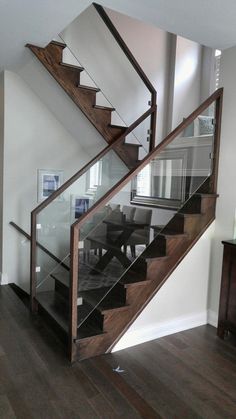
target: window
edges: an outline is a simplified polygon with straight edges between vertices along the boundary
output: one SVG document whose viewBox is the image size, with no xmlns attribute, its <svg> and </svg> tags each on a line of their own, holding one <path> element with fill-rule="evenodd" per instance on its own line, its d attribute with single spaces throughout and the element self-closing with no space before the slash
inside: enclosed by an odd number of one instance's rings
<svg viewBox="0 0 236 419">
<path fill-rule="evenodd" d="M 92 193 L 92 194 L 96 192 L 98 186 L 100 186 L 102 182 L 102 161 L 100 160 L 91 167 L 87 174 L 87 180 L 86 178 L 87 188 L 87 193 Z"/>
<path fill-rule="evenodd" d="M 216 49 L 215 52 L 215 89 L 216 91 L 219 87 L 220 73 L 220 64 L 221 56 L 222 52 L 220 50 Z"/>
</svg>

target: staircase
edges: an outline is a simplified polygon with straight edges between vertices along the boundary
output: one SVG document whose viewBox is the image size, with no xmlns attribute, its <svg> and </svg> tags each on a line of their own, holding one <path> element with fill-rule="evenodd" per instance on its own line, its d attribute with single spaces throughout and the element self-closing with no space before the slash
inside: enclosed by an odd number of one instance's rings
<svg viewBox="0 0 236 419">
<path fill-rule="evenodd" d="M 217 175 L 223 90 L 219 89 L 204 102 L 155 148 L 156 92 L 101 7 L 96 6 L 100 15 L 140 76 L 149 89 L 152 96 L 150 108 L 129 127 L 115 126 L 111 124 L 111 116 L 115 109 L 96 105 L 97 88 L 81 85 L 80 76 L 84 68 L 63 63 L 62 51 L 67 45 L 52 40 L 45 48 L 27 45 L 108 143 L 107 147 L 89 163 L 36 208 L 31 215 L 31 309 L 45 317 L 68 347 L 69 359 L 73 362 L 109 352 L 148 303 L 215 218 L 215 210 L 217 195 Z M 128 221 L 121 217 L 118 221 L 111 218 L 111 206 L 115 197 L 118 201 L 119 193 L 131 184 L 136 185 L 138 175 L 146 166 L 157 167 L 167 153 L 173 153 L 173 160 L 180 151 L 187 155 L 185 174 L 181 174 L 182 184 L 182 197 L 174 209 L 175 213 L 165 225 L 153 226 L 153 230 L 143 222 Z M 71 217 L 71 195 L 76 192 L 80 195 L 84 196 L 84 180 L 94 165 L 102 161 L 102 178 L 106 179 L 106 187 L 102 193 L 79 218 Z M 181 145 L 184 130 L 192 124 L 199 116 L 211 112 L 213 103 L 215 107 L 213 134 L 189 138 L 186 146 Z M 151 115 L 151 138 L 149 152 L 141 159 L 138 153 L 141 144 L 128 144 L 124 138 Z M 139 248 L 137 257 L 126 253 L 124 248 L 128 247 L 129 239 L 136 230 L 149 228 L 149 242 Z M 201 140 L 210 147 L 204 175 L 199 176 L 194 153 L 201 151 Z M 94 232 L 104 230 L 104 226 L 118 232 L 118 240 L 110 239 L 108 233 L 95 236 Z M 163 174 L 159 184 L 167 178 L 175 184 L 180 175 L 173 172 Z M 116 176 L 113 177 L 114 166 L 109 167 L 110 152 L 116 152 Z M 93 260 L 87 260 L 86 255 L 91 253 L 92 245 L 99 256 L 95 255 Z M 39 249 L 54 261 L 49 264 L 39 253 Z"/>
<path fill-rule="evenodd" d="M 216 194 L 208 194 L 196 192 L 182 209 L 175 216 L 151 243 L 141 256 L 121 278 L 117 284 L 111 289 L 102 288 L 81 292 L 77 295 L 82 298 L 83 304 L 78 307 L 78 319 L 86 318 L 81 326 L 77 328 L 76 347 L 76 359 L 80 360 L 92 357 L 110 351 L 119 339 L 165 282 L 170 275 L 215 218 Z M 65 271 L 63 275 L 52 274 L 55 281 L 55 291 L 48 291 L 41 293 L 38 299 L 39 307 L 39 312 L 49 314 L 54 321 L 54 327 L 60 330 L 60 334 L 66 342 L 68 338 L 68 318 L 65 314 L 65 307 L 68 307 L 69 297 L 69 286 L 70 276 Z"/>
</svg>

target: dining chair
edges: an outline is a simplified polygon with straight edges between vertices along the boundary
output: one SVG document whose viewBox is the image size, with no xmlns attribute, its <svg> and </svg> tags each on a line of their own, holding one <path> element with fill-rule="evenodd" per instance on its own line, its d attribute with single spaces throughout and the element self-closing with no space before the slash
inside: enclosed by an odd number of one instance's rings
<svg viewBox="0 0 236 419">
<path fill-rule="evenodd" d="M 150 228 L 152 215 L 152 210 L 146 209 L 136 208 L 134 215 L 133 221 L 138 223 L 138 222 L 147 224 L 147 226 L 142 229 L 138 230 L 135 231 L 129 238 L 125 246 L 124 247 L 125 255 L 127 252 L 127 246 L 130 246 L 131 254 L 131 256 L 135 258 L 136 256 L 136 246 L 139 245 L 144 245 L 146 246 L 146 248 L 149 243 Z"/>
</svg>

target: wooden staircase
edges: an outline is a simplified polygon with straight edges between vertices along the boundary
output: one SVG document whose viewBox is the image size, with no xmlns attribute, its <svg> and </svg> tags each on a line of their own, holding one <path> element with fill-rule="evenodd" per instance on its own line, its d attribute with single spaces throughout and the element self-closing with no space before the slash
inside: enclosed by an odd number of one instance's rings
<svg viewBox="0 0 236 419">
<path fill-rule="evenodd" d="M 138 162 L 138 157 L 140 144 L 132 143 L 127 143 L 125 139 L 125 134 L 128 127 L 115 125 L 111 123 L 112 112 L 114 112 L 115 108 L 97 105 L 96 102 L 96 96 L 100 89 L 94 87 L 82 85 L 80 83 L 80 76 L 84 69 L 85 68 L 79 66 L 63 63 L 63 51 L 67 45 L 56 41 L 52 41 L 44 48 L 29 44 L 26 45 L 34 54 L 79 108 L 85 115 L 109 145 L 122 136 L 123 140 L 118 145 L 115 150 L 130 169 L 136 166 Z"/>
<path fill-rule="evenodd" d="M 108 143 L 107 147 L 31 212 L 31 298 L 31 312 L 39 311 L 54 328 L 62 339 L 68 346 L 69 359 L 73 362 L 109 352 L 144 308 L 158 291 L 170 275 L 215 218 L 215 214 L 220 132 L 223 90 L 220 89 L 214 93 L 193 112 L 159 144 L 155 147 L 156 113 L 156 91 L 131 53 L 102 7 L 95 4 L 96 9 L 151 94 L 149 109 L 128 127 L 112 125 L 112 114 L 115 109 L 111 107 L 99 106 L 96 101 L 98 88 L 82 85 L 80 76 L 84 69 L 79 66 L 63 63 L 63 54 L 66 44 L 53 41 L 43 48 L 29 44 L 26 45 L 35 55 Z M 146 249 L 110 287 L 101 285 L 78 292 L 78 285 L 81 279 L 79 257 L 80 234 L 86 222 L 91 222 L 92 216 L 104 208 L 121 189 L 135 178 L 142 169 L 158 157 L 195 119 L 209 108 L 215 102 L 215 127 L 213 139 L 212 168 L 207 181 L 187 200 L 185 204 L 153 240 Z M 89 171 L 92 166 L 112 150 L 116 152 L 130 170 L 122 177 L 78 219 L 66 230 L 63 223 L 63 233 L 70 235 L 70 250 L 65 252 L 70 254 L 68 266 L 42 244 L 37 230 L 41 223 L 41 212 L 50 205 Z M 50 278 L 56 285 L 48 291 L 39 290 L 37 273 L 41 268 L 37 264 L 37 251 L 38 247 L 56 262 L 60 267 L 60 271 L 54 270 Z M 131 144 L 126 141 L 127 136 L 148 117 L 150 117 L 150 144 L 149 153 L 139 162 L 139 144 Z M 105 251 L 109 249 L 109 243 L 106 243 Z"/>
<path fill-rule="evenodd" d="M 81 325 L 77 331 L 76 346 L 77 350 L 76 359 L 80 360 L 95 356 L 110 351 L 143 309 L 158 291 L 170 275 L 215 218 L 215 210 L 217 195 L 213 194 L 202 193 L 200 189 L 173 218 L 142 254 L 121 278 L 117 284 L 112 289 L 104 287 L 80 292 L 78 297 L 82 297 L 83 303 L 78 309 L 78 319 Z M 39 293 L 37 300 L 39 304 L 39 311 L 45 314 L 59 331 L 65 342 L 68 340 L 69 303 L 69 275 L 65 271 L 64 275 L 52 274 L 55 281 L 55 291 Z"/>
</svg>

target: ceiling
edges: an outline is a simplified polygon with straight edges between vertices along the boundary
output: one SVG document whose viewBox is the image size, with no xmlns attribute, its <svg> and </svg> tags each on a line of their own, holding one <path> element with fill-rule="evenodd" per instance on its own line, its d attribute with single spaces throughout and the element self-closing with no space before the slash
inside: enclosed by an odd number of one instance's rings
<svg viewBox="0 0 236 419">
<path fill-rule="evenodd" d="M 202 44 L 215 48 L 224 49 L 236 45 L 236 0 L 147 0 L 99 0 L 100 4 L 150 23 L 168 31 L 179 34 Z M 76 17 L 87 7 L 92 3 L 88 0 L 0 0 L 0 70 L 23 64 L 25 56 L 24 44 L 30 42 L 40 45 L 45 45 L 59 33 Z"/>
</svg>

